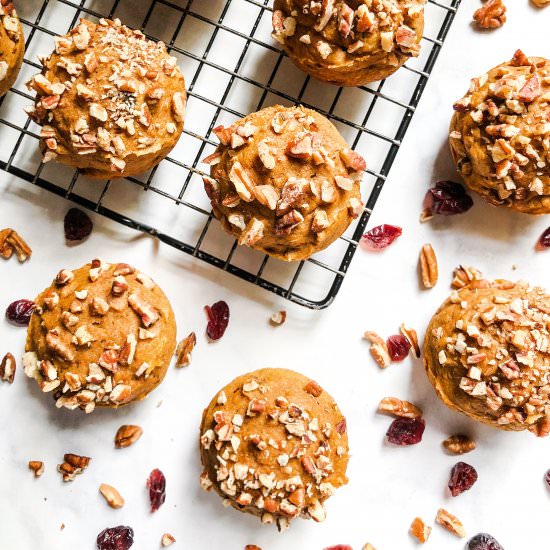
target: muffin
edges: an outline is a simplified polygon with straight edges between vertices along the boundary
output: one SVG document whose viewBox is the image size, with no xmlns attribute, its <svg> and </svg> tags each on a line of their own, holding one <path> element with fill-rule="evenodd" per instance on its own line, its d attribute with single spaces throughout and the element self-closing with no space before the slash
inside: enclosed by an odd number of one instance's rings
<svg viewBox="0 0 550 550">
<path fill-rule="evenodd" d="M 75 167 L 88 177 L 102 179 L 133 176 L 147 171 L 157 165 L 174 147 L 182 133 L 186 100 L 184 79 L 176 63 L 176 58 L 169 56 L 163 42 L 151 42 L 139 31 L 129 29 L 118 21 L 101 19 L 98 24 L 83 20 L 68 35 L 55 38 L 55 52 L 42 60 L 43 69 L 27 85 L 37 93 L 34 107 L 30 109 L 29 115 L 42 127 L 40 143 L 44 162 L 55 159 L 64 164 Z"/>
<path fill-rule="evenodd" d="M 424 360 L 427 374 L 437 393 L 446 405 L 463 413 L 474 419 L 504 430 L 529 430 L 540 436 L 550 433 L 550 296 L 539 288 L 531 288 L 526 284 L 499 280 L 492 282 L 482 279 L 474 281 L 451 294 L 432 318 L 426 333 L 424 345 Z"/>
<path fill-rule="evenodd" d="M 276 258 L 288 261 L 302 260 L 325 248 L 340 236 L 363 209 L 360 197 L 360 181 L 366 165 L 362 157 L 350 148 L 334 126 L 324 117 L 315 111 L 301 107 L 273 106 L 251 114 L 227 128 L 220 126 L 214 130 L 221 142 L 215 153 L 203 160 L 211 165 L 211 178 L 205 178 L 205 188 L 211 200 L 213 212 L 227 231 L 237 237 L 239 244 L 244 244 Z"/>
<path fill-rule="evenodd" d="M 50 286 L 35 299 L 36 306 L 29 325 L 23 362 L 25 373 L 37 381 L 42 391 L 54 395 L 56 406 L 71 409 L 81 408 L 89 414 L 98 406 L 115 408 L 144 398 L 163 380 L 175 348 L 176 338 L 176 326 L 173 311 L 164 293 L 149 277 L 127 264 L 122 263 L 110 265 L 96 258 L 91 263 L 73 271 L 62 269 Z"/>
<path fill-rule="evenodd" d="M 383 79 L 392 74 L 410 58 L 418 56 L 424 24 L 424 0 L 275 0 L 273 16 L 273 37 L 281 44 L 292 61 L 301 69 L 317 79 L 342 86 L 359 86 Z"/>
<path fill-rule="evenodd" d="M 9 0 L 0 0 L 0 97 L 6 94 L 8 90 L 12 87 L 18 75 L 23 61 L 25 46 L 24 34 L 14 6 Z"/>
<path fill-rule="evenodd" d="M 297 517 L 310 518 L 318 522 L 325 520 L 324 501 L 331 496 L 337 488 L 347 483 L 346 470 L 349 458 L 346 422 L 333 399 L 317 383 L 298 373 L 284 369 L 263 369 L 236 378 L 216 395 L 203 413 L 200 435 L 200 453 L 204 471 L 201 477 L 201 485 L 207 490 L 213 487 L 226 503 L 240 511 L 259 516 L 263 523 L 277 523 L 280 530 L 286 528 L 291 520 Z"/>
<path fill-rule="evenodd" d="M 479 194 L 491 204 L 504 206 L 529 214 L 543 214 L 550 213 L 550 101 L 550 61 L 539 57 L 527 57 L 518 49 L 511 61 L 501 64 L 479 78 L 474 78 L 466 95 L 454 104 L 455 111 L 450 128 L 450 148 L 458 170 L 468 187 Z"/>
</svg>

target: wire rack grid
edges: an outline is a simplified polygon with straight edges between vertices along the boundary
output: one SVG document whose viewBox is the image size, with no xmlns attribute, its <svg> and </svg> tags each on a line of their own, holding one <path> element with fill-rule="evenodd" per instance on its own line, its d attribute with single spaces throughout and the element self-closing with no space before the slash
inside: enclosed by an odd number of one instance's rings
<svg viewBox="0 0 550 550">
<path fill-rule="evenodd" d="M 162 241 L 195 257 L 299 304 L 315 309 L 326 308 L 336 297 L 427 82 L 461 0 L 428 0 L 426 7 L 426 26 L 420 58 L 411 60 L 389 79 L 359 88 L 340 88 L 313 80 L 296 69 L 271 38 L 271 0 L 30 0 L 17 6 L 25 30 L 27 49 L 21 74 L 15 86 L 0 102 L 0 168 L 29 182 L 127 226 L 153 235 Z M 39 69 L 38 55 L 52 51 L 53 36 L 65 33 L 82 18 L 118 17 L 126 24 L 142 30 L 150 38 L 164 41 L 184 72 L 188 91 L 186 127 L 179 143 L 167 159 L 142 177 L 99 182 L 88 180 L 76 171 L 53 163 L 41 164 L 37 144 L 39 129 L 22 111 L 33 100 L 23 83 Z M 326 250 L 303 262 L 285 263 L 238 245 L 232 237 L 224 233 L 213 217 L 200 180 L 206 168 L 200 161 L 216 147 L 211 131 L 219 124 L 228 124 L 248 113 L 276 103 L 287 105 L 302 104 L 318 110 L 333 122 L 352 146 L 366 158 L 369 166 L 364 178 L 362 193 L 366 199 L 364 211 L 339 240 Z"/>
</svg>

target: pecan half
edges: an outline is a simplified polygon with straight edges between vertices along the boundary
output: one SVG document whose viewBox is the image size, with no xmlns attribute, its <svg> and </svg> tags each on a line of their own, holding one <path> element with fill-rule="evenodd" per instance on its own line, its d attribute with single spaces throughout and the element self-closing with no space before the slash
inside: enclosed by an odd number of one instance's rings
<svg viewBox="0 0 550 550">
<path fill-rule="evenodd" d="M 442 445 L 447 452 L 452 455 L 459 455 L 467 453 L 472 451 L 476 448 L 476 444 L 474 440 L 467 436 L 462 434 L 459 434 L 451 436 L 442 442 Z"/>
<path fill-rule="evenodd" d="M 473 17 L 476 22 L 481 28 L 487 29 L 500 28 L 506 21 L 506 8 L 502 0 L 488 0 L 485 5 L 475 11 Z"/>
<path fill-rule="evenodd" d="M 3 358 L 0 364 L 0 379 L 5 382 L 11 384 L 13 383 L 16 370 L 16 362 L 14 357 L 11 353 L 7 353 Z"/>
<path fill-rule="evenodd" d="M 117 430 L 114 441 L 115 448 L 119 449 L 128 447 L 134 444 L 138 440 L 139 440 L 143 433 L 143 429 L 139 426 L 135 425 L 123 425 Z"/>
<path fill-rule="evenodd" d="M 176 349 L 176 367 L 179 368 L 186 367 L 190 365 L 192 352 L 196 344 L 196 336 L 194 332 L 192 332 L 179 343 Z"/>
<path fill-rule="evenodd" d="M 401 400 L 395 397 L 386 397 L 381 400 L 378 407 L 378 411 L 379 413 L 392 415 L 398 417 L 417 418 L 422 416 L 422 410 L 411 403 L 407 401 Z"/>
<path fill-rule="evenodd" d="M 431 244 L 425 244 L 421 250 L 419 260 L 421 279 L 424 288 L 429 289 L 433 288 L 436 284 L 438 279 L 438 266 L 435 252 Z"/>
</svg>

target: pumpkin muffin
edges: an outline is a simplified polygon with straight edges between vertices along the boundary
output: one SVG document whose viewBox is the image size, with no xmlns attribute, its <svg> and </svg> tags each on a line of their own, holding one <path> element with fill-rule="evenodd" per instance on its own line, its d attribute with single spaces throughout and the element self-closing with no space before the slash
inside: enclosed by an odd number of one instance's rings
<svg viewBox="0 0 550 550">
<path fill-rule="evenodd" d="M 446 405 L 463 413 L 474 419 L 504 430 L 529 430 L 540 436 L 550 433 L 550 296 L 539 288 L 531 288 L 525 283 L 514 283 L 502 280 L 490 281 L 479 279 L 452 293 L 432 318 L 426 333 L 424 345 L 424 360 L 427 374 L 437 393 Z"/>
<path fill-rule="evenodd" d="M 366 165 L 364 159 L 350 148 L 333 124 L 317 112 L 303 107 L 291 107 L 273 106 L 247 116 L 227 128 L 220 126 L 214 130 L 221 143 L 215 153 L 203 160 L 211 166 L 211 178 L 204 178 L 206 190 L 210 198 L 214 214 L 220 221 L 224 229 L 235 236 L 239 242 L 279 259 L 288 261 L 303 260 L 326 247 L 339 237 L 362 211 L 363 205 L 360 199 L 360 181 Z"/>
<path fill-rule="evenodd" d="M 159 163 L 174 147 L 182 133 L 186 101 L 184 79 L 176 63 L 176 58 L 169 56 L 163 42 L 151 42 L 139 31 L 130 29 L 116 20 L 101 19 L 98 24 L 83 19 L 68 35 L 55 38 L 55 52 L 42 60 L 43 68 L 27 85 L 37 93 L 35 104 L 28 114 L 42 127 L 40 144 L 45 162 L 55 159 L 60 162 L 77 168 L 88 177 L 103 179 L 132 176 L 148 171 Z"/>
<path fill-rule="evenodd" d="M 347 483 L 346 472 L 349 456 L 346 422 L 335 402 L 317 383 L 298 373 L 284 369 L 263 369 L 236 378 L 216 395 L 204 412 L 200 432 L 200 448 L 201 460 L 205 470 L 201 476 L 201 484 L 206 491 L 212 488 L 229 504 L 237 510 L 259 516 L 263 523 L 277 523 L 279 529 L 285 529 L 293 518 L 300 517 L 320 522 L 325 519 L 324 501 L 332 495 L 337 488 Z"/>
<path fill-rule="evenodd" d="M 13 86 L 18 75 L 23 61 L 25 46 L 25 40 L 22 28 L 16 12 L 15 6 L 7 0 L 0 0 L 0 97 L 6 94 L 9 89 Z"/>
<path fill-rule="evenodd" d="M 280 42 L 292 61 L 301 69 L 317 79 L 342 86 L 358 86 L 381 80 L 392 74 L 410 58 L 418 56 L 424 25 L 424 0 L 275 0 L 273 16 L 273 37 Z"/>
<path fill-rule="evenodd" d="M 26 375 L 35 378 L 43 392 L 52 393 L 57 407 L 80 408 L 89 414 L 98 406 L 115 408 L 144 398 L 163 380 L 175 348 L 176 326 L 173 311 L 164 293 L 149 277 L 127 264 L 108 264 L 96 258 L 91 263 L 73 271 L 62 269 L 50 286 L 35 299 L 36 306 L 29 325 L 23 362 Z"/>
<path fill-rule="evenodd" d="M 473 79 L 466 95 L 454 104 L 455 113 L 450 125 L 450 144 L 452 155 L 458 170 L 468 187 L 479 194 L 491 204 L 505 206 L 518 211 L 530 214 L 550 214 L 550 61 L 540 57 L 527 57 L 519 49 L 510 61 L 501 64 L 480 77 Z"/>
</svg>

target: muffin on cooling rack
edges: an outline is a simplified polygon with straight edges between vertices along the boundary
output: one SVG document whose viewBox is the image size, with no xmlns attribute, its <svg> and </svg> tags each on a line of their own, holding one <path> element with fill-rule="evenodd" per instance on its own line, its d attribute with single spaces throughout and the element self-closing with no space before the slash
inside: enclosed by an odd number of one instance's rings
<svg viewBox="0 0 550 550">
<path fill-rule="evenodd" d="M 0 0 L 0 98 L 4 95 L 14 83 L 20 70 L 24 56 L 25 44 L 23 31 L 14 6 L 9 0 Z"/>
<path fill-rule="evenodd" d="M 529 430 L 540 436 L 550 434 L 550 296 L 539 288 L 531 288 L 526 284 L 499 280 L 492 282 L 483 279 L 474 281 L 451 295 L 439 309 L 430 322 L 424 341 L 424 358 L 427 374 L 437 393 L 446 405 L 484 423 L 506 430 Z"/>
<path fill-rule="evenodd" d="M 454 104 L 455 113 L 451 121 L 450 134 L 450 147 L 459 172 L 468 186 L 492 204 L 505 206 L 529 214 L 550 214 L 550 61 L 539 57 L 527 57 L 518 49 L 511 61 L 505 62 L 478 78 L 474 78 L 466 95 Z"/>
<path fill-rule="evenodd" d="M 145 398 L 163 379 L 175 348 L 176 326 L 173 311 L 164 293 L 149 277 L 127 264 L 108 264 L 98 259 L 74 271 L 62 269 L 48 288 L 38 296 L 27 334 L 26 351 L 23 361 L 25 373 L 37 381 L 42 391 L 53 394 L 57 407 L 80 408 L 89 414 L 97 406 L 116 407 Z"/>
<path fill-rule="evenodd" d="M 56 158 L 59 162 L 78 168 L 88 177 L 104 179 L 130 176 L 145 172 L 159 163 L 174 147 L 182 132 L 186 102 L 184 79 L 176 63 L 176 58 L 169 56 L 163 43 L 150 41 L 141 32 L 122 25 L 118 19 L 113 21 L 101 19 L 98 24 L 83 20 L 68 35 L 55 38 L 55 52 L 42 60 L 43 70 L 28 83 L 37 93 L 35 105 L 29 114 L 42 128 L 40 143 L 45 162 Z"/>
<path fill-rule="evenodd" d="M 201 477 L 201 485 L 207 490 L 213 487 L 217 493 L 237 510 L 259 516 L 263 523 L 277 523 L 280 529 L 285 528 L 291 519 L 301 517 L 319 522 L 325 519 L 324 501 L 335 493 L 337 488 L 347 483 L 346 472 L 349 456 L 346 422 L 333 399 L 315 382 L 298 373 L 284 369 L 263 369 L 236 378 L 216 395 L 203 413 L 200 441 L 201 460 L 205 469 Z"/>
<path fill-rule="evenodd" d="M 358 86 L 383 79 L 392 74 L 410 58 L 418 56 L 424 24 L 424 0 L 275 0 L 273 16 L 273 36 L 282 45 L 292 61 L 301 69 L 317 79 L 342 86 Z"/>
<path fill-rule="evenodd" d="M 211 165 L 211 178 L 203 179 L 214 213 L 225 229 L 237 237 L 240 244 L 245 244 L 272 256 L 287 261 L 302 260 L 325 248 L 341 235 L 362 210 L 363 206 L 360 199 L 360 179 L 366 166 L 363 158 L 349 147 L 332 123 L 315 111 L 301 107 L 273 106 L 252 114 L 226 128 L 220 126 L 214 130 L 221 143 L 215 153 L 203 160 Z"/>
</svg>

